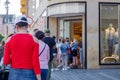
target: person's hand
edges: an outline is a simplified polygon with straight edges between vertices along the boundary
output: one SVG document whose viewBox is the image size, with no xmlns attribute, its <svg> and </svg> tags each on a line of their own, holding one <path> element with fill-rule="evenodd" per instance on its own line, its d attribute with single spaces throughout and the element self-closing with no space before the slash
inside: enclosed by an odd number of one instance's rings
<svg viewBox="0 0 120 80">
<path fill-rule="evenodd" d="M 37 80 L 41 80 L 41 75 L 39 74 L 36 75 L 37 79 Z"/>
</svg>

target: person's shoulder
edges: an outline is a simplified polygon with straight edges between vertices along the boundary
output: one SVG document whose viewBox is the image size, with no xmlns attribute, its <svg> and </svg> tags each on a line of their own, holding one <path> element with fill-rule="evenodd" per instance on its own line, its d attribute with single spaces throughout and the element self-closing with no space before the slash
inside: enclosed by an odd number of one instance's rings
<svg viewBox="0 0 120 80">
<path fill-rule="evenodd" d="M 6 43 L 7 43 L 11 40 L 12 36 L 10 37 L 8 37 L 5 42 Z"/>
<path fill-rule="evenodd" d="M 39 43 L 39 40 L 34 36 L 32 36 L 33 40 L 35 43 Z"/>
<path fill-rule="evenodd" d="M 38 43 L 39 41 L 36 37 L 31 34 L 28 33 L 27 36 L 32 38 L 35 43 Z"/>
<path fill-rule="evenodd" d="M 9 34 L 6 39 L 5 43 L 9 42 L 13 37 L 15 34 Z"/>
<path fill-rule="evenodd" d="M 43 38 L 47 39 L 54 39 L 52 37 L 48 36 Z"/>
<path fill-rule="evenodd" d="M 45 37 L 44 36 L 43 41 L 48 41 L 55 40 L 51 37 Z"/>
</svg>

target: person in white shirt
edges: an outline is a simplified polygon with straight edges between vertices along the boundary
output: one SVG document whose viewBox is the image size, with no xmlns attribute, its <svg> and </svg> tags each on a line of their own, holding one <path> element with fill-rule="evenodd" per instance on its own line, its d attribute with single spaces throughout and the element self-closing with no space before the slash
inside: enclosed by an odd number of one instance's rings
<svg viewBox="0 0 120 80">
<path fill-rule="evenodd" d="M 59 65 L 61 62 L 61 52 L 60 47 L 62 44 L 62 42 L 60 38 L 58 42 L 56 45 L 56 46 L 58 50 L 57 58 L 58 60 Z"/>
</svg>

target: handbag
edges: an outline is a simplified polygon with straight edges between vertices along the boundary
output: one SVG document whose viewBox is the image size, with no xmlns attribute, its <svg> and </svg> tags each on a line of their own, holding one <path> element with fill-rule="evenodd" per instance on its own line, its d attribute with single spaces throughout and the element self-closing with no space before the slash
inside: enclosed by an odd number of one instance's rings
<svg viewBox="0 0 120 80">
<path fill-rule="evenodd" d="M 4 64 L 3 66 L 0 70 L 0 80 L 8 80 L 9 73 L 9 69 L 5 69 L 5 68 Z"/>
<path fill-rule="evenodd" d="M 67 54 L 70 54 L 71 53 L 71 49 L 69 48 L 67 48 Z"/>
</svg>

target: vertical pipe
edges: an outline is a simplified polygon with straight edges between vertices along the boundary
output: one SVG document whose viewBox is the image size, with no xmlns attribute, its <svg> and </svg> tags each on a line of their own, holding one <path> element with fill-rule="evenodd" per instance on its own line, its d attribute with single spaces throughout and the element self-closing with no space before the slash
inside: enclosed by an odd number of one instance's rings
<svg viewBox="0 0 120 80">
<path fill-rule="evenodd" d="M 6 25 L 7 23 L 6 28 L 6 33 L 8 36 L 8 11 L 9 7 L 8 6 L 9 2 L 10 1 L 6 0 L 5 4 L 6 12 Z"/>
</svg>

